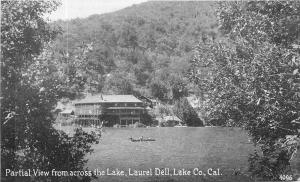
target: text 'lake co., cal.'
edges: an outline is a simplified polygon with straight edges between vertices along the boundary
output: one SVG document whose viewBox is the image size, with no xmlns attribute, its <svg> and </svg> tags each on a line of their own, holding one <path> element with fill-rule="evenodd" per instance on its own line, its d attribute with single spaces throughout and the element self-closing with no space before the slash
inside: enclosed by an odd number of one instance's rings
<svg viewBox="0 0 300 182">
<path fill-rule="evenodd" d="M 218 176 L 222 175 L 222 174 L 219 168 L 213 169 L 214 168 L 209 168 L 205 170 L 204 170 L 197 168 L 192 169 L 178 168 L 180 169 L 174 168 L 153 168 L 145 169 L 141 170 L 141 169 L 128 168 L 128 170 L 114 169 L 108 168 L 105 170 L 94 169 L 94 174 L 97 176 L 102 176 L 106 175 L 111 176 L 193 176 L 191 175 L 198 176 L 207 176 L 205 175 L 214 176 Z"/>
</svg>

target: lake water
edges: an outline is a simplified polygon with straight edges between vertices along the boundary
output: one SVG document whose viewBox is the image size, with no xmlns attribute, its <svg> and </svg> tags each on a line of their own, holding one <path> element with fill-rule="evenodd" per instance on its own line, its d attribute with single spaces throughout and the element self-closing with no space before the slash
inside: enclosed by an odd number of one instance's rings
<svg viewBox="0 0 300 182">
<path fill-rule="evenodd" d="M 105 128 L 102 134 L 102 138 L 99 144 L 94 146 L 94 153 L 88 156 L 89 161 L 87 167 L 92 170 L 97 169 L 100 171 L 104 170 L 107 174 L 107 168 L 111 172 L 116 169 L 123 170 L 127 175 L 129 168 L 138 170 L 152 170 L 153 175 L 149 176 L 140 176 L 136 177 L 128 176 L 114 176 L 102 175 L 93 181 L 95 181 L 182 181 L 252 181 L 243 174 L 247 171 L 247 165 L 248 154 L 254 151 L 253 145 L 249 143 L 247 134 L 242 130 L 238 128 L 202 127 L 197 128 L 191 127 L 185 128 Z M 169 175 L 165 176 L 161 175 L 154 175 L 155 168 L 169 168 L 173 174 L 173 169 L 177 170 L 182 169 L 193 172 L 196 167 L 208 175 L 205 176 L 188 175 L 182 176 Z M 129 137 L 138 138 L 142 136 L 145 138 L 153 138 L 157 141 L 149 142 L 130 142 Z M 219 171 L 223 175 L 218 175 L 212 176 L 212 171 Z M 243 175 L 236 175 L 235 171 L 240 171 Z M 207 171 L 210 168 L 209 175 Z"/>
</svg>

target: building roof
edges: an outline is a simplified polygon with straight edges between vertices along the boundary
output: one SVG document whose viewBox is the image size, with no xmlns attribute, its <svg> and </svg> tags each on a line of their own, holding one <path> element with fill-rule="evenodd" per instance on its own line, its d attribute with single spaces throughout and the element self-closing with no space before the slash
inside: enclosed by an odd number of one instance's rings
<svg viewBox="0 0 300 182">
<path fill-rule="evenodd" d="M 172 121 L 177 121 L 181 122 L 181 120 L 176 116 L 165 116 L 164 115 L 163 120 L 167 121 L 171 120 Z"/>
<path fill-rule="evenodd" d="M 130 95 L 103 95 L 103 102 L 137 102 L 141 103 L 143 102 L 135 97 L 136 96 Z"/>
<path fill-rule="evenodd" d="M 54 110 L 54 111 L 59 110 L 63 111 L 66 110 L 73 110 L 73 112 L 75 108 L 74 107 L 73 103 L 71 102 L 66 102 L 58 101 L 56 106 Z"/>
<path fill-rule="evenodd" d="M 59 113 L 66 114 L 72 114 L 73 110 L 65 109 L 67 110 L 65 110 Z"/>
<path fill-rule="evenodd" d="M 96 95 L 89 95 L 85 98 L 76 102 L 75 104 L 80 103 L 116 103 L 116 102 L 120 103 L 124 102 L 125 103 L 131 103 L 129 102 L 136 103 L 141 103 L 143 102 L 135 97 L 136 96 L 130 95 L 105 95 L 100 94 Z"/>
</svg>

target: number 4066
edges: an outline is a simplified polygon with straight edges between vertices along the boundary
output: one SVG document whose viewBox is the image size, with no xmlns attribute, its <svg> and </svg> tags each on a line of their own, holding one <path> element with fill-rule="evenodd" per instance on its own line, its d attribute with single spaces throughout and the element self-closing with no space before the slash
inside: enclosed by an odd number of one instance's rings
<svg viewBox="0 0 300 182">
<path fill-rule="evenodd" d="M 280 180 L 285 181 L 292 181 L 292 175 L 281 175 L 279 176 Z"/>
</svg>

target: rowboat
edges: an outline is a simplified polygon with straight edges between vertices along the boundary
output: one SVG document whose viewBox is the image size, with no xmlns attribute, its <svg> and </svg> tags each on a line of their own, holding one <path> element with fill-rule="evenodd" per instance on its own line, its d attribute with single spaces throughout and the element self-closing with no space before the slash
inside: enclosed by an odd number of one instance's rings
<svg viewBox="0 0 300 182">
<path fill-rule="evenodd" d="M 151 141 L 155 141 L 155 139 L 151 138 L 145 138 L 141 137 L 137 139 L 135 139 L 131 137 L 129 138 L 131 141 L 132 142 L 144 142 Z"/>
</svg>

